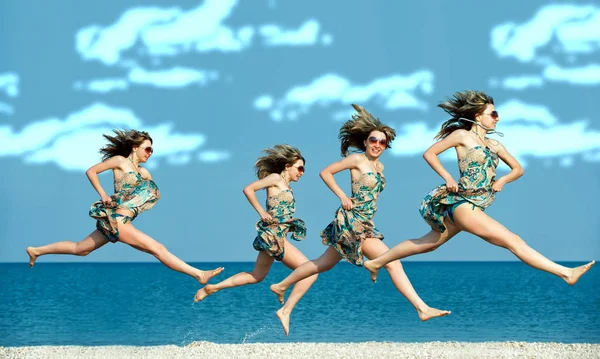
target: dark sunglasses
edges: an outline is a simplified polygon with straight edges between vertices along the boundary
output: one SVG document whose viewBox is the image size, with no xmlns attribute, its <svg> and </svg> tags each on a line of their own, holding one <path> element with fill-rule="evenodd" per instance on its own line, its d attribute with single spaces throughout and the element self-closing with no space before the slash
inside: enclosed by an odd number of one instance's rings
<svg viewBox="0 0 600 359">
<path fill-rule="evenodd" d="M 297 169 L 300 173 L 304 173 L 305 171 L 305 167 L 301 165 L 302 166 L 291 166 L 296 168 L 297 168 Z"/>
<path fill-rule="evenodd" d="M 374 144 L 376 144 L 378 141 L 381 146 L 386 146 L 387 144 L 387 140 L 385 139 L 379 139 L 373 136 L 368 138 L 369 143 Z"/>
<path fill-rule="evenodd" d="M 499 115 L 497 111 L 493 111 L 490 113 L 487 114 L 494 119 L 496 119 L 500 116 Z"/>
<path fill-rule="evenodd" d="M 153 148 L 149 146 L 147 147 L 144 148 L 144 149 L 146 153 L 150 155 L 153 154 Z"/>
</svg>

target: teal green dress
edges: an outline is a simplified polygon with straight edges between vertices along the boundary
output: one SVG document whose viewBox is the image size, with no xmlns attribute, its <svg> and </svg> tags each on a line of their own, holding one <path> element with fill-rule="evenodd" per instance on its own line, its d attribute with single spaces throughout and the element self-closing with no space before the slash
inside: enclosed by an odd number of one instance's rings
<svg viewBox="0 0 600 359">
<path fill-rule="evenodd" d="M 492 185 L 494 181 L 499 160 L 498 155 L 487 147 L 481 146 L 475 146 L 469 150 L 465 156 L 459 159 L 459 163 L 460 178 L 458 184 L 458 192 L 453 193 L 448 191 L 445 185 L 440 185 L 427 194 L 421 203 L 420 214 L 433 230 L 443 233 L 446 229 L 443 220 L 447 214 L 453 220 L 453 213 L 456 207 L 463 203 L 468 203 L 472 204 L 473 208 L 478 207 L 483 210 L 490 206 L 495 198 L 495 194 L 492 190 Z"/>
<path fill-rule="evenodd" d="M 379 195 L 385 187 L 385 179 L 381 173 L 377 172 L 366 172 L 357 180 L 352 182 L 352 201 L 354 205 L 353 210 L 345 210 L 341 205 L 336 211 L 334 220 L 321 232 L 323 244 L 330 246 L 336 249 L 342 258 L 351 263 L 358 266 L 363 266 L 362 242 L 368 238 L 377 238 L 382 240 L 384 237 L 375 227 L 373 220 L 372 220 L 377 210 L 377 200 Z"/>
<path fill-rule="evenodd" d="M 257 235 L 253 243 L 253 247 L 258 251 L 262 251 L 272 256 L 275 260 L 280 261 L 284 258 L 285 250 L 285 238 L 289 232 L 293 240 L 300 241 L 305 239 L 306 235 L 306 231 L 305 222 L 300 219 L 292 217 L 295 211 L 295 200 L 291 189 L 286 189 L 273 196 L 268 197 L 266 201 L 266 210 L 272 217 L 274 221 L 267 222 L 260 220 L 256 224 Z"/>
<path fill-rule="evenodd" d="M 160 198 L 160 193 L 155 183 L 142 177 L 138 172 L 131 171 L 124 174 L 120 179 L 115 181 L 114 185 L 115 193 L 111 197 L 115 206 L 107 207 L 100 201 L 96 202 L 92 204 L 89 212 L 90 217 L 97 220 L 96 227 L 104 236 L 108 240 L 114 243 L 119 240 L 119 236 L 118 223 L 127 223 L 131 221 L 141 213 L 152 208 Z M 117 213 L 118 209 L 130 211 L 133 215 L 132 217 Z"/>
</svg>

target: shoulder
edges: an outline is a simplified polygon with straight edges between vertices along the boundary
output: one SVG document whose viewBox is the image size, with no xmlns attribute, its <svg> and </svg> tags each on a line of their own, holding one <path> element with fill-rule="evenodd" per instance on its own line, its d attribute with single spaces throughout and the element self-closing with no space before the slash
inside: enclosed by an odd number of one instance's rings
<svg viewBox="0 0 600 359">
<path fill-rule="evenodd" d="M 345 160 L 354 163 L 358 163 L 362 161 L 366 160 L 366 158 L 364 154 L 360 153 L 355 153 L 345 157 Z"/>
<path fill-rule="evenodd" d="M 458 129 L 454 131 L 447 137 L 451 137 L 451 136 L 457 139 L 463 139 L 470 135 L 469 134 L 470 131 L 463 129 Z"/>
<path fill-rule="evenodd" d="M 276 173 L 272 173 L 270 174 L 262 179 L 262 180 L 267 187 L 274 186 L 283 181 L 283 180 L 280 174 Z"/>
<path fill-rule="evenodd" d="M 506 151 L 506 150 L 503 144 L 499 141 L 495 139 L 489 139 L 489 137 L 487 142 L 489 146 L 494 152 L 499 153 Z"/>
<path fill-rule="evenodd" d="M 277 181 L 282 180 L 282 178 L 280 174 L 276 173 L 272 173 L 267 176 L 263 178 L 270 181 Z"/>
<path fill-rule="evenodd" d="M 124 163 L 128 160 L 123 156 L 119 155 L 115 155 L 105 160 L 105 162 L 109 162 L 109 161 L 113 163 L 119 164 L 119 165 Z"/>
</svg>

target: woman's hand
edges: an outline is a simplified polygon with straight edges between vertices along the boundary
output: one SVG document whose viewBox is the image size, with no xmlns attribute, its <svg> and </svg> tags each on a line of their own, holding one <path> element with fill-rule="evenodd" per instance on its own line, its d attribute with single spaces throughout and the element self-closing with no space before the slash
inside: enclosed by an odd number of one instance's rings
<svg viewBox="0 0 600 359">
<path fill-rule="evenodd" d="M 451 192 L 458 192 L 458 185 L 456 181 L 453 178 L 449 178 L 446 182 L 446 186 L 448 191 Z"/>
<path fill-rule="evenodd" d="M 505 183 L 506 182 L 501 179 L 500 179 L 496 181 L 492 184 L 492 191 L 495 192 L 501 192 Z"/>
<path fill-rule="evenodd" d="M 106 208 L 111 208 L 115 205 L 111 197 L 106 195 L 102 196 L 101 195 L 101 200 L 103 204 Z"/>
<path fill-rule="evenodd" d="M 346 210 L 352 210 L 353 206 L 353 203 L 351 199 L 344 195 L 341 199 L 341 206 Z"/>
<path fill-rule="evenodd" d="M 260 213 L 261 220 L 265 223 L 272 223 L 274 219 L 273 218 L 269 213 L 262 211 L 264 212 Z"/>
</svg>

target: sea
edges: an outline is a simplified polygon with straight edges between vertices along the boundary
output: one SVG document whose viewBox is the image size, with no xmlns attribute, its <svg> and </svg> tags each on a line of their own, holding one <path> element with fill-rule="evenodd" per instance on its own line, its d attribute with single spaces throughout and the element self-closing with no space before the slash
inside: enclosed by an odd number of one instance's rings
<svg viewBox="0 0 600 359">
<path fill-rule="evenodd" d="M 418 293 L 430 306 L 453 311 L 449 316 L 421 322 L 413 308 L 395 288 L 386 272 L 382 271 L 376 284 L 371 283 L 367 270 L 343 263 L 322 274 L 292 313 L 290 336 L 285 336 L 274 313 L 281 306 L 268 288 L 291 272 L 280 263 L 274 264 L 267 278 L 261 283 L 221 291 L 199 303 L 193 303 L 194 294 L 201 286 L 190 277 L 170 270 L 159 263 L 45 263 L 41 259 L 31 270 L 26 263 L 0 263 L 0 346 L 73 345 L 99 346 L 114 345 L 154 346 L 171 344 L 183 346 L 200 341 L 221 343 L 342 342 L 415 342 L 448 341 L 474 342 L 507 341 L 582 343 L 600 343 L 600 268 L 594 267 L 573 287 L 554 276 L 534 269 L 520 262 L 402 262 L 405 270 Z M 202 270 L 224 265 L 225 271 L 210 282 L 215 282 L 241 271 L 252 271 L 253 262 L 222 263 L 190 263 Z M 560 263 L 569 267 L 584 263 Z"/>
</svg>

